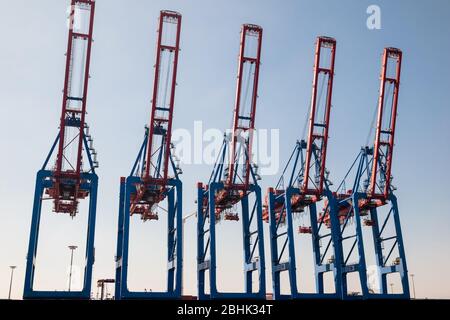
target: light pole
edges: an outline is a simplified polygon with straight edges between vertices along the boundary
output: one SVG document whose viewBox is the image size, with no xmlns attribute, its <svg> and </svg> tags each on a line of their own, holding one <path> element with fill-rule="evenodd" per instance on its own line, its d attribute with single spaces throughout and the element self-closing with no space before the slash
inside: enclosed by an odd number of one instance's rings
<svg viewBox="0 0 450 320">
<path fill-rule="evenodd" d="M 394 284 L 395 283 L 391 283 L 389 284 L 391 288 L 391 292 L 393 295 L 394 291 L 394 288 L 393 290 Z"/>
<path fill-rule="evenodd" d="M 71 282 L 72 274 L 73 258 L 73 254 L 75 249 L 77 249 L 77 246 L 73 245 L 68 246 L 68 247 L 71 251 L 70 269 L 69 278 L 69 283 L 68 290 L 70 293 L 71 289 Z"/>
<path fill-rule="evenodd" d="M 413 291 L 413 298 L 416 299 L 416 295 L 415 288 L 414 278 L 415 274 L 410 274 L 411 279 L 412 283 Z"/>
<path fill-rule="evenodd" d="M 9 290 L 8 299 L 9 300 L 11 299 L 11 295 L 12 287 L 13 279 L 14 269 L 17 267 L 15 266 L 10 266 L 11 271 L 10 282 Z"/>
<path fill-rule="evenodd" d="M 183 254 L 182 255 L 184 261 L 184 246 L 185 242 L 184 235 L 184 226 L 186 221 L 190 218 L 197 215 L 197 212 L 195 212 L 193 213 L 188 215 L 182 218 L 182 241 L 183 245 L 182 250 Z M 181 269 L 183 270 L 182 275 L 181 292 L 182 296 L 184 292 L 184 277 L 183 273 L 184 273 L 184 268 Z"/>
</svg>

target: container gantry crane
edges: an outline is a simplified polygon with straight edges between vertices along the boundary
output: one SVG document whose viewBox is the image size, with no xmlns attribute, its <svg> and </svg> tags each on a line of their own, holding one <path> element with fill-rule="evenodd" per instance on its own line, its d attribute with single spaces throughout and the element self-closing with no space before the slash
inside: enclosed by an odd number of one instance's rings
<svg viewBox="0 0 450 320">
<path fill-rule="evenodd" d="M 402 58 L 402 51 L 395 48 L 385 48 L 383 53 L 377 114 L 377 122 L 373 147 L 363 147 L 342 181 L 338 187 L 335 195 L 337 204 L 339 225 L 339 246 L 342 251 L 342 272 L 341 277 L 343 298 L 391 298 L 410 299 L 406 260 L 402 235 L 397 201 L 392 184 L 392 164 Z M 378 272 L 374 279 L 368 279 L 365 247 L 363 239 L 363 227 L 371 228 L 373 247 Z M 395 294 L 388 292 L 388 274 L 399 273 L 403 292 Z M 362 294 L 356 294 L 348 291 L 348 273 L 357 272 Z M 330 213 L 326 210 L 320 218 L 328 225 L 334 223 L 330 218 Z M 354 176 L 352 189 L 346 190 L 345 183 L 347 178 Z M 371 282 L 380 288 L 377 293 Z"/>
<path fill-rule="evenodd" d="M 241 37 L 236 94 L 232 131 L 231 136 L 225 136 L 219 156 L 207 185 L 198 184 L 197 213 L 197 226 L 198 248 L 197 252 L 198 268 L 198 299 L 248 298 L 265 299 L 266 286 L 265 277 L 265 265 L 261 189 L 257 182 L 259 178 L 256 167 L 252 162 L 252 144 L 258 93 L 258 85 L 263 28 L 255 25 L 243 24 L 241 31 Z M 228 221 L 241 221 L 243 229 L 243 243 L 245 286 L 245 292 L 219 292 L 217 288 L 217 260 L 216 237 L 216 223 L 221 220 Z M 254 272 L 258 272 L 258 288 L 254 291 L 252 277 Z M 209 274 L 209 287 L 206 281 L 207 270 Z M 239 203 L 242 210 L 236 209 Z"/>
<path fill-rule="evenodd" d="M 326 168 L 326 161 L 333 87 L 336 47 L 336 40 L 329 37 L 319 36 L 316 42 L 313 85 L 309 119 L 309 128 L 307 141 L 303 140 L 297 142 L 282 175 L 275 188 L 269 188 L 265 201 L 263 216 L 264 220 L 270 224 L 270 234 L 273 288 L 274 299 L 327 298 L 339 298 L 341 284 L 339 283 L 340 265 L 334 262 L 335 257 L 341 253 L 334 250 L 334 244 L 337 240 L 336 233 L 329 231 L 317 215 L 317 203 L 323 199 L 333 199 L 329 186 L 328 176 L 329 172 Z M 295 232 L 306 235 L 311 235 L 315 269 L 316 293 L 299 292 L 297 285 L 297 274 L 295 246 Z M 325 272 L 333 272 L 335 281 L 335 293 L 325 293 L 324 286 L 324 276 Z M 294 215 L 301 214 L 309 210 L 310 225 L 300 225 L 296 231 L 294 224 Z M 282 294 L 281 272 L 288 272 L 289 294 Z M 335 212 L 333 202 L 327 201 L 330 212 Z M 322 247 L 321 242 L 325 241 L 326 245 Z"/>
<path fill-rule="evenodd" d="M 97 158 L 89 128 L 85 121 L 87 103 L 89 75 L 94 21 L 95 0 L 71 0 L 68 44 L 66 56 L 66 65 L 61 116 L 60 121 L 59 132 L 41 169 L 37 174 L 30 235 L 23 297 L 26 299 L 41 298 L 59 299 L 90 299 L 92 271 L 94 260 L 94 239 L 98 178 L 94 170 L 98 167 Z M 89 206 L 85 264 L 83 287 L 81 291 L 39 291 L 34 289 L 35 262 L 37 253 L 41 212 L 43 201 L 53 201 L 53 211 L 75 218 L 79 211 L 80 201 L 88 201 Z M 57 152 L 55 164 L 51 169 L 47 167 L 56 148 Z M 87 169 L 83 167 L 84 162 L 83 151 L 85 151 L 88 165 Z"/>
<path fill-rule="evenodd" d="M 122 177 L 120 184 L 120 194 L 116 270 L 115 299 L 150 299 L 181 298 L 182 274 L 182 183 L 178 176 L 181 172 L 171 151 L 173 145 L 171 141 L 172 129 L 178 61 L 180 46 L 180 37 L 182 16 L 178 12 L 168 11 L 161 11 L 159 21 L 151 114 L 150 125 L 146 127 L 144 140 L 130 174 L 127 178 Z M 167 230 L 168 240 L 168 268 L 167 291 L 163 292 L 142 292 L 130 291 L 127 286 L 128 270 L 128 259 L 130 216 L 139 215 L 143 221 L 158 220 L 157 210 L 166 199 L 167 207 L 166 211 L 168 222 Z"/>
</svg>

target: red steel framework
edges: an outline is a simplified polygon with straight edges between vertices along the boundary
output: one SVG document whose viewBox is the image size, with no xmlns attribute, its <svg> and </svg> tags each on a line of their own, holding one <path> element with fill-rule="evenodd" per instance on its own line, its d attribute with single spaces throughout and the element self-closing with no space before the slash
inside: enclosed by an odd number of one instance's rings
<svg viewBox="0 0 450 320">
<path fill-rule="evenodd" d="M 249 184 L 251 159 L 253 132 L 255 128 L 255 120 L 259 75 L 261 53 L 262 35 L 263 29 L 257 25 L 246 24 L 242 26 L 241 38 L 241 42 L 239 58 L 238 75 L 233 123 L 230 157 L 228 176 L 226 183 L 229 187 L 234 188 L 234 187 L 247 189 Z M 246 64 L 254 65 L 254 71 L 248 80 L 253 84 L 248 88 L 252 88 L 250 107 L 250 115 L 245 114 L 245 99 L 242 94 L 243 90 L 243 86 L 244 68 Z M 243 132 L 248 134 L 247 143 L 241 143 L 245 146 L 242 154 L 245 159 L 244 168 L 244 173 L 238 184 L 235 179 L 236 162 L 240 156 L 238 149 L 238 141 L 242 136 Z M 256 37 L 257 41 L 256 46 L 255 53 L 252 57 L 250 52 L 246 53 L 249 37 Z"/>
<path fill-rule="evenodd" d="M 59 132 L 59 143 L 54 174 L 54 186 L 46 191 L 54 200 L 54 211 L 60 213 L 68 213 L 72 216 L 76 215 L 78 208 L 78 200 L 86 198 L 88 194 L 79 188 L 81 182 L 80 175 L 83 169 L 83 160 L 82 156 L 87 100 L 93 29 L 94 22 L 95 0 L 72 0 L 70 12 L 69 33 L 66 57 L 66 63 L 62 107 Z M 81 78 L 82 87 L 77 90 L 76 77 L 80 75 L 76 72 L 82 73 Z M 71 150 L 75 152 L 75 163 L 71 163 L 67 155 Z M 75 30 L 80 23 L 80 27 L 88 21 L 88 27 L 84 30 Z M 75 10 L 80 10 L 79 20 L 75 20 Z M 75 136 L 70 138 L 69 130 L 76 130 Z M 86 42 L 86 47 L 80 51 L 78 46 L 83 46 Z M 83 21 L 83 17 L 87 17 L 87 21 Z M 81 66 L 77 65 L 81 61 Z M 77 67 L 82 67 L 78 71 Z"/>
<path fill-rule="evenodd" d="M 292 209 L 302 211 L 304 207 L 313 203 L 321 200 L 324 193 L 324 188 L 326 169 L 326 160 L 331 109 L 332 105 L 332 95 L 335 66 L 336 40 L 330 37 L 322 36 L 317 38 L 315 52 L 314 69 L 309 120 L 309 127 L 307 141 L 300 141 L 295 149 L 299 152 L 305 148 L 305 159 L 301 156 L 300 163 L 298 163 L 298 154 L 295 158 L 288 187 L 280 185 L 281 179 L 275 190 L 270 188 L 277 196 L 285 193 L 284 187 L 290 188 L 298 176 L 302 178 L 299 188 L 299 192 L 292 195 L 291 202 Z M 278 217 L 285 218 L 285 206 L 281 203 L 275 203 L 275 210 Z M 266 197 L 263 213 L 263 220 L 269 222 L 268 202 L 268 198 Z M 320 101 L 324 89 L 325 91 L 325 102 Z M 314 177 L 312 177 L 312 170 L 315 170 Z M 288 163 L 286 168 L 291 164 Z M 291 156 L 290 163 L 293 158 Z M 299 167 L 300 172 L 297 171 Z"/>
<path fill-rule="evenodd" d="M 173 110 L 174 106 L 176 82 L 180 44 L 181 20 L 181 15 L 175 12 L 169 11 L 161 11 L 159 22 L 157 50 L 154 79 L 151 116 L 149 130 L 149 135 L 146 159 L 146 166 L 143 178 L 147 183 L 150 180 L 156 180 L 164 185 L 168 178 L 169 158 L 170 146 L 171 142 Z M 171 73 L 166 79 L 170 82 L 169 103 L 165 105 L 165 102 L 159 94 L 160 90 L 161 69 L 162 55 L 167 52 L 173 54 L 173 68 L 168 67 L 168 72 Z M 162 131 L 166 133 L 164 141 L 164 149 L 162 163 L 162 173 L 158 170 L 157 165 L 158 160 L 154 160 L 161 146 L 155 145 L 156 139 L 155 135 Z M 166 23 L 168 23 L 176 25 L 176 36 L 174 44 L 168 43 L 168 39 L 163 39 Z M 172 62 L 169 60 L 169 67 Z M 152 175 L 152 168 L 154 171 Z"/>
<path fill-rule="evenodd" d="M 172 124 L 177 78 L 178 61 L 180 45 L 181 21 L 182 17 L 178 12 L 164 10 L 160 14 L 158 32 L 152 101 L 151 114 L 147 140 L 144 152 L 145 163 L 141 175 L 142 183 L 136 186 L 136 193 L 132 194 L 130 214 L 142 214 L 143 220 L 157 220 L 158 216 L 151 211 L 153 205 L 165 199 L 165 191 L 169 177 L 168 172 L 170 164 L 170 155 L 172 128 Z"/>
<path fill-rule="evenodd" d="M 335 194 L 339 200 L 348 198 L 354 192 L 358 192 L 359 182 L 362 178 L 363 173 L 368 173 L 369 175 L 365 191 L 367 196 L 358 200 L 358 207 L 362 212 L 366 212 L 372 208 L 380 207 L 386 204 L 392 192 L 391 187 L 392 176 L 391 175 L 397 110 L 402 58 L 402 50 L 390 47 L 383 50 L 382 63 L 380 78 L 380 86 L 377 110 L 377 122 L 376 126 L 373 151 L 368 147 L 363 148 L 366 159 L 371 154 L 371 159 L 367 160 L 368 168 L 361 168 L 357 173 L 357 181 L 352 189 L 355 189 Z M 342 224 L 348 213 L 350 202 L 345 202 L 345 204 L 341 204 L 339 210 L 339 219 Z M 323 214 L 324 223 L 329 227 L 330 219 L 328 213 Z M 349 212 L 353 215 L 353 211 Z"/>
<path fill-rule="evenodd" d="M 321 198 L 323 190 L 326 167 L 326 161 L 328 138 L 330 115 L 331 110 L 332 94 L 335 62 L 336 42 L 333 38 L 321 36 L 316 40 L 316 48 L 312 94 L 312 98 L 309 123 L 309 130 L 307 143 L 306 158 L 304 166 L 304 177 L 301 189 L 302 193 L 306 195 L 314 195 Z M 327 76 L 326 89 L 326 99 L 324 107 L 324 111 L 321 119 L 318 113 L 318 93 L 319 77 L 321 73 Z M 314 184 L 313 188 L 309 188 L 310 180 L 310 172 L 313 155 L 313 145 L 318 146 L 319 174 L 319 182 Z M 324 66 L 326 58 L 321 61 L 322 48 L 330 48 L 329 66 Z"/>
<path fill-rule="evenodd" d="M 378 199 L 384 203 L 388 198 L 391 186 L 391 174 L 395 132 L 401 68 L 402 54 L 401 50 L 394 48 L 385 48 L 383 53 L 382 64 L 380 90 L 378 104 L 378 109 L 377 124 L 375 136 L 374 151 L 371 175 L 368 192 L 369 198 Z M 386 91 L 387 84 L 392 84 L 393 88 L 392 97 Z M 388 75 L 390 64 L 394 64 L 394 75 Z"/>
<path fill-rule="evenodd" d="M 259 26 L 251 24 L 244 24 L 241 29 L 241 33 L 237 81 L 235 107 L 234 109 L 232 135 L 229 148 L 229 159 L 228 166 L 225 170 L 224 188 L 218 191 L 216 197 L 216 215 L 218 219 L 223 211 L 232 207 L 242 199 L 247 193 L 249 189 L 252 160 L 252 143 L 255 126 L 255 118 L 258 95 L 258 87 L 263 29 Z M 225 220 L 239 221 L 237 214 L 229 213 L 225 213 Z M 241 165 L 243 170 L 241 175 L 238 174 L 238 167 Z M 251 94 L 249 106 L 248 107 L 248 94 Z M 226 147 L 222 150 L 226 153 Z"/>
</svg>

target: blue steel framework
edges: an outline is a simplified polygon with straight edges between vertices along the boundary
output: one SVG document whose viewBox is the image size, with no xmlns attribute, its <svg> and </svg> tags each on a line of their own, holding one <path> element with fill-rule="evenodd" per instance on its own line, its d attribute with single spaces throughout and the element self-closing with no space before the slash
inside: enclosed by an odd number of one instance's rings
<svg viewBox="0 0 450 320">
<path fill-rule="evenodd" d="M 340 257 L 341 252 L 333 245 L 338 242 L 336 230 L 328 230 L 322 221 L 318 217 L 316 203 L 326 197 L 327 209 L 335 213 L 335 203 L 329 188 L 329 183 L 327 179 L 326 158 L 333 83 L 336 46 L 336 42 L 333 38 L 325 37 L 318 37 L 316 43 L 313 85 L 309 123 L 309 132 L 307 141 L 302 140 L 297 143 L 291 156 L 276 187 L 268 190 L 264 211 L 264 220 L 270 222 L 270 234 L 273 290 L 275 299 L 340 298 L 341 284 L 339 276 L 341 272 L 339 263 L 335 263 L 335 259 Z M 294 214 L 300 214 L 309 210 L 310 226 L 300 225 L 297 231 L 301 234 L 310 234 L 311 238 L 314 257 L 316 288 L 316 293 L 307 293 L 299 292 L 297 285 L 297 276 L 294 230 Z M 324 282 L 324 275 L 328 272 L 333 272 L 335 289 L 334 293 L 325 293 Z M 288 272 L 289 286 L 289 294 L 282 294 L 281 272 Z M 337 220 L 330 225 L 338 227 L 337 214 L 331 214 L 331 218 Z M 325 241 L 326 245 L 322 248 L 321 241 Z M 325 99 L 320 98 L 325 91 Z"/>
<path fill-rule="evenodd" d="M 170 151 L 172 147 L 171 140 L 171 135 L 175 93 L 181 26 L 181 14 L 171 11 L 161 11 L 159 21 L 157 51 L 150 126 L 146 130 L 144 140 L 130 174 L 127 178 L 121 177 L 116 264 L 116 271 L 115 294 L 116 299 L 168 299 L 181 298 L 182 291 L 182 183 L 179 177 L 181 170 L 176 166 Z M 155 209 L 165 200 L 167 200 L 168 271 L 167 292 L 142 292 L 130 291 L 127 286 L 128 272 L 128 258 L 130 223 L 130 217 L 135 214 L 141 216 L 142 221 L 159 220 Z M 169 170 L 171 166 L 173 173 L 173 177 L 169 177 Z M 170 29 L 175 32 L 174 38 L 170 33 Z"/>
<path fill-rule="evenodd" d="M 259 178 L 251 159 L 252 134 L 254 129 L 262 38 L 262 27 L 247 24 L 242 27 L 236 98 L 236 104 L 234 112 L 234 123 L 231 139 L 225 138 L 217 161 L 215 165 L 208 185 L 198 184 L 197 215 L 197 250 L 198 272 L 198 298 L 202 300 L 209 299 L 248 298 L 265 299 L 266 288 L 261 189 L 257 182 Z M 219 292 L 217 288 L 217 270 L 216 223 L 221 220 L 232 221 L 238 221 L 242 218 L 245 286 L 245 292 Z M 254 272 L 258 272 L 258 290 L 254 290 L 252 280 Z M 209 287 L 206 281 L 206 274 L 209 270 Z M 241 208 L 240 219 L 237 206 L 240 202 Z M 247 93 L 251 93 L 251 99 L 246 99 Z M 243 89 L 243 83 L 247 83 L 247 89 Z M 227 165 L 225 164 L 227 156 L 229 160 Z"/>
<path fill-rule="evenodd" d="M 89 133 L 89 128 L 85 122 L 91 50 L 95 7 L 95 0 L 71 0 L 71 8 L 64 90 L 63 97 L 61 120 L 59 132 L 41 169 L 37 174 L 26 269 L 23 298 L 28 299 L 90 299 L 92 271 L 94 260 L 94 241 L 96 209 L 98 178 L 94 169 L 98 167 L 97 154 L 93 147 L 93 141 Z M 73 219 L 79 211 L 79 200 L 83 200 L 89 197 L 89 201 L 86 252 L 86 261 L 82 291 L 38 291 L 33 289 L 42 204 L 44 200 L 53 200 L 53 211 L 57 213 L 69 214 Z M 46 169 L 56 147 L 58 149 L 55 164 L 52 170 Z M 89 170 L 83 170 L 82 152 L 85 149 L 89 164 Z M 70 149 L 75 155 L 74 160 L 70 158 Z M 49 195 L 46 199 L 43 194 Z"/>
<path fill-rule="evenodd" d="M 35 270 L 35 264 L 38 246 L 39 231 L 42 205 L 42 201 L 47 199 L 43 198 L 45 190 L 54 187 L 54 171 L 45 169 L 54 150 L 59 140 L 59 135 L 53 145 L 42 168 L 37 174 L 31 227 L 28 250 L 23 298 L 26 299 L 90 299 L 92 278 L 92 270 L 94 262 L 94 244 L 97 196 L 98 181 L 98 177 L 94 171 L 97 166 L 94 161 L 88 145 L 88 138 L 84 138 L 84 143 L 88 160 L 90 165 L 90 170 L 81 174 L 81 179 L 80 190 L 89 194 L 88 224 L 85 257 L 86 264 L 84 273 L 83 288 L 79 291 L 37 291 L 33 289 Z"/>
<path fill-rule="evenodd" d="M 395 48 L 385 48 L 382 61 L 381 80 L 378 104 L 378 115 L 374 146 L 373 148 L 367 147 L 362 148 L 337 190 L 345 190 L 345 180 L 355 171 L 352 189 L 341 193 L 335 193 L 338 211 L 339 229 L 339 245 L 343 254 L 341 279 L 342 283 L 342 293 L 344 299 L 360 298 L 367 299 L 373 298 L 384 299 L 389 298 L 410 299 L 410 294 L 406 261 L 397 202 L 391 182 L 392 178 L 391 172 L 399 87 L 402 56 L 402 52 Z M 375 292 L 368 282 L 367 268 L 365 246 L 363 240 L 363 227 L 372 228 L 372 236 L 375 256 L 378 272 L 378 280 L 379 292 Z M 388 293 L 388 274 L 399 273 L 401 279 L 402 293 Z M 361 294 L 354 294 L 348 291 L 348 275 L 352 272 L 358 272 Z M 329 212 L 325 213 L 323 221 L 329 225 Z M 381 212 L 382 207 L 386 212 Z M 355 223 L 351 224 L 352 219 Z"/>
</svg>

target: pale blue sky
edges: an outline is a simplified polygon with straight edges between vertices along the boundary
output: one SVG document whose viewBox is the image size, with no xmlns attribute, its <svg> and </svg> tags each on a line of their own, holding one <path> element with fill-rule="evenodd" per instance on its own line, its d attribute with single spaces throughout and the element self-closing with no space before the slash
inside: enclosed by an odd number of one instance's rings
<svg viewBox="0 0 450 320">
<path fill-rule="evenodd" d="M 446 166 L 450 160 L 448 122 L 450 115 L 448 100 L 450 63 L 448 57 L 450 49 L 449 1 L 424 1 L 286 1 L 230 0 L 224 1 L 164 0 L 98 0 L 92 60 L 88 119 L 99 155 L 100 171 L 94 279 L 113 277 L 117 221 L 119 177 L 128 174 L 143 136 L 143 127 L 148 120 L 153 71 L 157 16 L 161 9 L 176 10 L 183 14 L 182 35 L 174 127 L 192 130 L 194 121 L 202 120 L 204 127 L 224 129 L 229 126 L 233 104 L 240 25 L 244 23 L 260 24 L 264 31 L 257 123 L 258 128 L 280 128 L 282 159 L 286 159 L 288 153 L 301 134 L 311 91 L 314 41 L 317 35 L 328 35 L 337 39 L 336 71 L 328 163 L 335 181 L 344 173 L 366 138 L 377 96 L 379 81 L 380 55 L 385 46 L 402 48 L 404 54 L 394 166 L 394 170 L 409 268 L 416 276 L 417 297 L 450 298 L 450 280 L 446 275 L 450 266 L 450 214 L 446 201 L 449 197 L 447 186 L 450 176 Z M 13 297 L 20 298 L 22 293 L 26 253 L 32 206 L 35 173 L 42 163 L 56 134 L 60 112 L 67 33 L 65 16 L 68 0 L 14 1 L 1 0 L 0 29 L 2 33 L 0 56 L 0 140 L 2 177 L 0 183 L 0 298 L 8 296 L 9 264 L 17 265 Z M 50 214 L 43 229 L 40 264 L 47 269 L 38 275 L 38 286 L 64 289 L 69 253 L 66 246 L 73 243 L 83 244 L 82 214 L 73 224 L 68 218 Z M 140 240 L 136 248 L 142 255 L 147 249 L 149 257 L 132 258 L 134 276 L 130 275 L 130 284 L 138 288 L 152 288 L 151 283 L 161 284 L 162 262 L 154 272 L 149 258 L 161 256 L 165 249 L 154 244 L 151 234 L 161 234 L 161 224 L 137 224 L 135 241 Z M 192 219 L 186 225 L 185 289 L 188 294 L 196 294 L 195 225 Z M 193 165 L 184 167 L 184 213 L 194 211 L 194 188 L 197 180 L 206 180 L 211 170 L 210 166 Z M 240 289 L 235 279 L 241 279 L 240 256 L 233 255 L 233 248 L 240 248 L 240 243 L 230 241 L 221 260 L 239 258 L 225 267 L 223 289 Z M 380 5 L 382 14 L 382 30 L 366 29 L 366 8 L 371 4 Z M 222 235 L 229 239 L 240 233 L 234 225 L 226 225 Z M 273 184 L 276 176 L 268 176 L 262 180 L 263 189 Z M 78 250 L 74 263 L 82 264 L 82 251 Z M 268 284 L 270 289 L 270 266 L 268 266 Z M 307 288 L 312 286 L 311 280 L 307 280 Z"/>
</svg>

